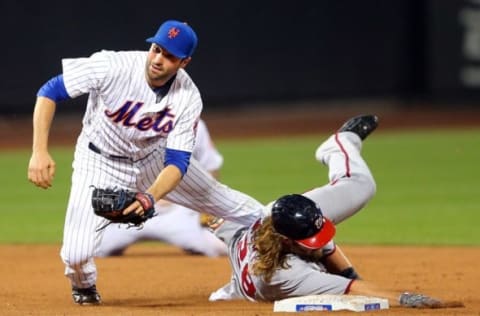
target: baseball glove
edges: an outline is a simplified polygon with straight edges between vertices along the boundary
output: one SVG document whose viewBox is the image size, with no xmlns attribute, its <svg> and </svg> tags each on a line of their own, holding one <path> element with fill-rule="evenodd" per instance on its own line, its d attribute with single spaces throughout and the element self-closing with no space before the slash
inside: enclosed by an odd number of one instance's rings
<svg viewBox="0 0 480 316">
<path fill-rule="evenodd" d="M 415 293 L 403 292 L 399 298 L 399 302 L 401 306 L 417 308 L 429 308 L 433 309 L 440 308 L 445 308 L 464 307 L 463 303 L 459 301 L 444 301 L 421 294 Z"/>
<path fill-rule="evenodd" d="M 214 231 L 223 224 L 224 220 L 224 219 L 217 217 L 216 216 L 204 213 L 200 213 L 200 219 L 199 217 L 200 225 L 200 226 L 208 229 L 212 231 Z"/>
<path fill-rule="evenodd" d="M 133 226 L 141 226 L 146 221 L 156 215 L 154 207 L 155 201 L 152 195 L 148 193 L 131 191 L 124 189 L 116 189 L 108 188 L 104 189 L 98 188 L 94 188 L 92 195 L 92 206 L 95 214 L 111 221 L 109 223 L 99 229 L 103 229 L 111 223 L 124 223 Z M 144 215 L 139 215 L 134 212 L 124 215 L 123 212 L 127 207 L 135 201 L 139 202 L 144 210 Z"/>
</svg>

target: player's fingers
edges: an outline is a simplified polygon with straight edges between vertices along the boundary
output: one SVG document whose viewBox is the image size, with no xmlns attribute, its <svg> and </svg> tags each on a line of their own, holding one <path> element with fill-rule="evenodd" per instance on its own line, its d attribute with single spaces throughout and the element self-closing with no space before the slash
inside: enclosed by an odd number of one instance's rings
<svg viewBox="0 0 480 316">
<path fill-rule="evenodd" d="M 51 180 L 53 180 L 55 176 L 56 170 L 56 166 L 53 162 L 49 167 L 48 172 L 49 170 L 49 175 Z"/>
<path fill-rule="evenodd" d="M 134 211 L 137 214 L 142 216 L 144 212 L 144 211 L 140 203 L 139 202 L 135 202 L 137 203 L 136 206 L 137 206 Z"/>
<path fill-rule="evenodd" d="M 52 176 L 51 178 L 49 167 L 45 168 L 41 171 L 41 179 L 40 183 L 42 188 L 46 188 L 51 187 L 52 181 Z"/>
<path fill-rule="evenodd" d="M 42 183 L 44 188 L 47 188 L 52 186 L 54 177 L 55 175 L 55 166 L 49 166 L 42 175 L 43 177 L 43 181 Z"/>
<path fill-rule="evenodd" d="M 136 209 L 136 213 L 139 215 L 143 216 L 144 214 L 144 210 L 142 206 L 140 206 Z"/>
<path fill-rule="evenodd" d="M 134 212 L 135 207 L 134 209 L 133 204 L 130 205 L 126 208 L 123 210 L 122 214 L 125 215 L 126 215 L 132 212 L 133 210 Z"/>
<path fill-rule="evenodd" d="M 40 173 L 40 168 L 36 167 L 38 166 L 32 162 L 31 161 L 28 167 L 28 180 L 36 185 L 40 182 L 40 177 L 41 171 Z"/>
<path fill-rule="evenodd" d="M 43 173 L 41 169 L 33 168 L 29 168 L 28 177 L 29 181 L 33 183 L 37 186 L 43 188 L 48 188 L 48 183 L 45 181 Z"/>
<path fill-rule="evenodd" d="M 33 183 L 37 186 L 46 189 L 52 185 L 52 181 L 55 174 L 55 162 L 48 156 L 43 158 L 33 154 L 31 159 L 30 159 L 28 171 L 28 177 L 29 181 Z"/>
<path fill-rule="evenodd" d="M 126 208 L 122 213 L 125 215 L 130 214 L 128 213 L 134 212 L 138 213 L 137 210 L 140 206 L 141 209 L 141 207 L 139 202 L 135 201 Z"/>
<path fill-rule="evenodd" d="M 29 168 L 28 171 L 28 180 L 33 183 L 36 184 L 37 182 L 37 175 L 34 169 L 33 168 Z"/>
</svg>

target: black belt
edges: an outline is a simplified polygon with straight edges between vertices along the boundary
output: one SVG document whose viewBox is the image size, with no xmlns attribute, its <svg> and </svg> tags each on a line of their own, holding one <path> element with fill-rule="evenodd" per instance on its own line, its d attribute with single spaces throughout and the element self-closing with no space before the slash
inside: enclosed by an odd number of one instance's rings
<svg viewBox="0 0 480 316">
<path fill-rule="evenodd" d="M 89 142 L 88 147 L 88 148 L 94 152 L 103 156 L 107 158 L 113 159 L 130 160 L 132 160 L 128 157 L 124 156 L 113 155 L 102 152 L 98 147 L 93 144 L 94 143 Z"/>
</svg>

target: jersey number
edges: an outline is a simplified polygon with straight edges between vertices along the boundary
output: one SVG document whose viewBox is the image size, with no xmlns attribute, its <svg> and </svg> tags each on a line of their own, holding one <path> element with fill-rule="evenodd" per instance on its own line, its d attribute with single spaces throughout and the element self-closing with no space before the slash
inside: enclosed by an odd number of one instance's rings
<svg viewBox="0 0 480 316">
<path fill-rule="evenodd" d="M 247 296 L 253 299 L 255 298 L 256 289 L 248 272 L 248 262 L 245 262 L 241 273 L 241 285 L 243 290 Z M 238 245 L 239 249 L 239 262 L 242 263 L 246 256 L 248 251 L 247 243 L 247 239 L 245 235 L 243 239 Z"/>
</svg>

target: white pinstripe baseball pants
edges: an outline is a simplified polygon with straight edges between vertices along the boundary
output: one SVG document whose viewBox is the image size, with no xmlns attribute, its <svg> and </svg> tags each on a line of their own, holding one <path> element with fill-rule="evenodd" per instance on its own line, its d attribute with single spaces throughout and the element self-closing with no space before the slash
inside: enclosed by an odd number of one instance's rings
<svg viewBox="0 0 480 316">
<path fill-rule="evenodd" d="M 97 272 L 93 257 L 98 249 L 104 231 L 95 232 L 98 228 L 105 224 L 106 220 L 94 214 L 91 204 L 91 198 L 92 186 L 104 188 L 113 187 L 144 191 L 152 184 L 163 167 L 163 153 L 155 151 L 146 158 L 133 163 L 126 160 L 106 158 L 88 149 L 87 144 L 79 141 L 75 153 L 73 165 L 72 183 L 66 215 L 61 257 L 66 266 L 65 273 L 75 287 L 84 288 L 95 285 L 97 277 Z M 218 182 L 207 172 L 202 170 L 197 161 L 192 159 L 187 172 L 177 188 L 168 194 L 165 199 L 192 209 L 224 218 L 245 225 L 252 223 L 261 215 L 264 207 L 260 202 L 238 191 L 232 189 Z"/>
</svg>

